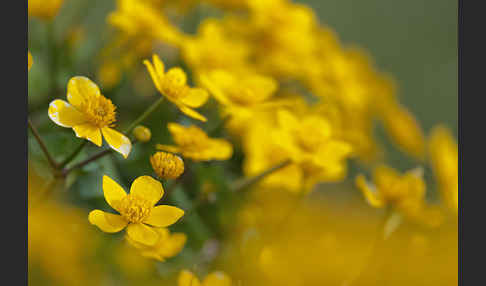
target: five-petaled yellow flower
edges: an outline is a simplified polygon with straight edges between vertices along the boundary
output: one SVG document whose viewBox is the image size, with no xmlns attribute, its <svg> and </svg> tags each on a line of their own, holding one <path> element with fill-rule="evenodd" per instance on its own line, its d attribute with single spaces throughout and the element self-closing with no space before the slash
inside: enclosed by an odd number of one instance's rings
<svg viewBox="0 0 486 286">
<path fill-rule="evenodd" d="M 208 121 L 205 117 L 193 109 L 202 106 L 208 99 L 209 95 L 206 90 L 199 88 L 192 88 L 187 85 L 187 77 L 185 73 L 181 68 L 177 67 L 172 68 L 165 72 L 163 63 L 158 56 L 154 54 L 153 57 L 153 64 L 146 60 L 144 62 L 158 91 L 177 106 L 180 110 L 182 112 L 192 118 L 202 121 Z"/>
<path fill-rule="evenodd" d="M 217 139 L 209 138 L 204 131 L 196 126 L 192 125 L 188 127 L 185 127 L 176 123 L 169 123 L 168 128 L 177 146 L 172 146 L 159 144 L 155 145 L 157 149 L 169 152 L 182 154 L 183 157 L 189 158 L 195 161 L 226 160 L 232 156 L 233 150 L 232 145 L 227 141 L 223 139 Z"/>
<path fill-rule="evenodd" d="M 183 248 L 187 240 L 187 236 L 183 233 L 172 233 L 166 228 L 159 228 L 155 229 L 159 236 L 159 240 L 156 244 L 152 246 L 148 246 L 137 242 L 132 239 L 128 236 L 126 238 L 129 243 L 141 251 L 141 255 L 148 258 L 153 258 L 160 261 L 164 261 L 168 258 L 172 257 L 178 254 Z"/>
<path fill-rule="evenodd" d="M 102 134 L 110 147 L 121 154 L 125 159 L 129 155 L 132 146 L 130 141 L 126 136 L 112 128 L 116 120 L 116 108 L 111 101 L 102 95 L 97 85 L 88 78 L 81 76 L 77 76 L 69 79 L 67 90 L 67 96 L 68 102 L 58 99 L 51 102 L 48 111 L 49 116 L 56 124 L 73 129 L 77 137 L 84 138 L 98 146 L 102 146 Z"/>
<path fill-rule="evenodd" d="M 122 230 L 126 227 L 126 232 L 129 238 L 136 242 L 146 245 L 152 246 L 156 244 L 160 238 L 160 234 L 152 227 L 166 227 L 173 224 L 184 215 L 184 211 L 174 206 L 162 205 L 155 205 L 162 198 L 164 191 L 161 183 L 149 176 L 140 176 L 133 182 L 129 194 L 126 194 L 122 187 L 117 184 L 114 180 L 105 175 L 103 178 L 103 190 L 105 199 L 110 206 L 121 214 L 119 215 L 110 213 L 99 210 L 90 211 L 89 218 L 90 223 L 95 225 L 103 231 L 109 233 L 114 233 Z"/>
<path fill-rule="evenodd" d="M 226 274 L 224 272 L 218 271 L 213 272 L 207 275 L 201 284 L 199 279 L 191 272 L 187 270 L 182 270 L 179 275 L 178 282 L 178 286 L 231 286 L 232 282 L 230 277 Z"/>
</svg>

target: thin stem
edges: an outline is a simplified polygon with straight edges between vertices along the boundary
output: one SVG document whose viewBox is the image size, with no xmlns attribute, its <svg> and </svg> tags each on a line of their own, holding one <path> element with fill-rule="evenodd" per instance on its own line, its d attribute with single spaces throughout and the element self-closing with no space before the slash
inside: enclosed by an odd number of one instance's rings
<svg viewBox="0 0 486 286">
<path fill-rule="evenodd" d="M 45 144 L 37 130 L 33 125 L 29 117 L 28 119 L 28 123 L 29 129 L 30 129 L 41 148 L 45 155 L 49 163 L 54 170 L 56 170 L 58 169 L 58 165 L 53 158 L 49 152 Z"/>
<path fill-rule="evenodd" d="M 114 150 L 112 149 L 106 149 L 88 158 L 69 168 L 62 171 L 62 175 L 65 176 L 75 169 L 80 168 L 106 155 L 111 153 Z"/>
<path fill-rule="evenodd" d="M 86 145 L 88 142 L 87 140 L 83 140 L 83 142 L 78 146 L 76 150 L 62 161 L 59 165 L 60 168 L 62 168 L 74 159 L 82 150 Z"/>
<path fill-rule="evenodd" d="M 164 97 L 162 96 L 153 104 L 140 116 L 134 121 L 131 124 L 126 130 L 124 133 L 127 134 L 129 134 L 133 129 L 134 128 L 143 121 L 153 112 L 160 106 L 164 99 Z"/>
<path fill-rule="evenodd" d="M 255 176 L 247 178 L 242 179 L 235 182 L 233 184 L 230 189 L 235 192 L 243 190 L 251 186 L 267 176 L 287 166 L 291 163 L 291 159 L 288 159 L 270 168 Z"/>
</svg>

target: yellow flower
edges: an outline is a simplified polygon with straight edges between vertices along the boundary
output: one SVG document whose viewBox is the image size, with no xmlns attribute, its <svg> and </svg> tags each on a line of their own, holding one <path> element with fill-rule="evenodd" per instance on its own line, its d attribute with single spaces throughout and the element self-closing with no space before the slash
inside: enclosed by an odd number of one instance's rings
<svg viewBox="0 0 486 286">
<path fill-rule="evenodd" d="M 352 155 L 352 146 L 348 143 L 337 138 L 334 133 L 333 127 L 329 121 L 318 115 L 311 114 L 302 117 L 299 121 L 296 116 L 289 111 L 283 109 L 278 111 L 278 124 L 281 131 L 279 134 L 279 141 L 288 153 L 289 157 L 296 163 L 300 164 L 312 177 L 317 176 L 322 181 L 329 181 L 342 179 L 346 173 L 347 168 L 345 160 Z"/>
<path fill-rule="evenodd" d="M 58 99 L 51 102 L 49 106 L 48 113 L 49 117 L 58 125 L 73 129 L 77 137 L 84 138 L 98 146 L 102 146 L 102 135 L 110 147 L 116 151 L 122 154 L 126 159 L 131 150 L 131 142 L 127 137 L 112 128 L 116 120 L 115 107 L 110 99 L 105 98 L 100 92 L 98 86 L 86 77 L 78 76 L 70 79 L 68 83 L 67 92 L 67 96 L 68 102 Z"/>
<path fill-rule="evenodd" d="M 137 242 L 132 239 L 128 236 L 126 238 L 129 243 L 141 251 L 141 255 L 148 258 L 153 258 L 163 262 L 168 258 L 172 257 L 178 254 L 183 248 L 187 240 L 187 236 L 183 233 L 172 233 L 166 228 L 159 228 L 154 230 L 159 234 L 159 240 L 155 245 L 151 246 L 144 245 Z"/>
<path fill-rule="evenodd" d="M 178 282 L 178 286 L 231 286 L 232 282 L 230 277 L 226 274 L 224 272 L 218 271 L 213 272 L 207 275 L 201 283 L 197 277 L 191 272 L 187 270 L 182 270 L 179 275 Z"/>
<path fill-rule="evenodd" d="M 133 134 L 137 140 L 144 143 L 150 141 L 151 137 L 151 133 L 150 129 L 144 126 L 140 125 L 137 125 L 133 130 Z"/>
<path fill-rule="evenodd" d="M 458 147 L 449 129 L 443 126 L 436 126 L 431 132 L 429 139 L 428 146 L 429 156 L 433 171 L 439 185 L 439 189 L 447 207 L 448 207 L 457 214 L 458 210 Z"/>
<path fill-rule="evenodd" d="M 223 139 L 217 139 L 209 138 L 203 130 L 193 125 L 186 127 L 176 123 L 169 123 L 168 128 L 177 146 L 157 144 L 156 149 L 174 153 L 180 153 L 184 157 L 190 158 L 195 161 L 226 160 L 232 156 L 233 152 L 232 145 L 227 141 Z"/>
<path fill-rule="evenodd" d="M 155 245 L 159 239 L 160 235 L 153 227 L 166 227 L 175 223 L 179 218 L 183 216 L 184 211 L 174 206 L 162 205 L 154 205 L 163 197 L 164 191 L 161 183 L 149 176 L 140 176 L 133 182 L 130 190 L 130 194 L 126 194 L 122 187 L 117 184 L 114 180 L 105 175 L 103 178 L 103 190 L 105 199 L 110 206 L 121 214 L 119 215 L 110 213 L 99 210 L 92 210 L 89 215 L 89 220 L 91 224 L 95 225 L 103 231 L 109 233 L 114 233 L 123 230 L 126 226 L 126 232 L 129 238 L 136 242 L 146 245 Z"/>
<path fill-rule="evenodd" d="M 44 20 L 48 20 L 56 16 L 64 1 L 65 0 L 29 0 L 28 3 L 28 15 L 31 16 L 38 17 Z"/>
<path fill-rule="evenodd" d="M 28 52 L 28 68 L 29 72 L 33 63 L 33 59 L 31 54 L 29 50 Z"/>
<path fill-rule="evenodd" d="M 109 14 L 107 20 L 110 24 L 118 28 L 131 37 L 145 37 L 151 39 L 157 39 L 174 45 L 178 45 L 184 36 L 175 26 L 170 23 L 166 16 L 162 13 L 153 5 L 145 1 L 133 0 L 117 0 L 117 10 Z"/>
<path fill-rule="evenodd" d="M 164 152 L 158 152 L 150 157 L 150 162 L 153 169 L 159 178 L 164 179 L 175 179 L 179 177 L 184 171 L 184 162 L 179 156 L 172 154 Z"/>
<path fill-rule="evenodd" d="M 181 68 L 175 67 L 170 69 L 166 72 L 164 72 L 164 65 L 158 56 L 154 54 L 153 57 L 153 65 L 147 59 L 144 62 L 158 91 L 177 106 L 180 110 L 182 112 L 192 118 L 200 120 L 205 122 L 207 119 L 193 109 L 201 106 L 208 100 L 209 94 L 204 89 L 198 88 L 190 88 L 187 84 L 187 78 L 185 73 Z"/>
<path fill-rule="evenodd" d="M 422 176 L 422 169 L 414 169 L 405 173 L 402 175 L 392 168 L 385 166 L 378 166 L 373 173 L 373 184 L 368 183 L 363 175 L 358 175 L 356 179 L 356 183 L 370 205 L 377 208 L 381 208 L 390 205 L 394 207 L 403 213 L 412 216 L 417 216 L 424 206 L 425 202 L 425 196 L 426 186 Z"/>
</svg>

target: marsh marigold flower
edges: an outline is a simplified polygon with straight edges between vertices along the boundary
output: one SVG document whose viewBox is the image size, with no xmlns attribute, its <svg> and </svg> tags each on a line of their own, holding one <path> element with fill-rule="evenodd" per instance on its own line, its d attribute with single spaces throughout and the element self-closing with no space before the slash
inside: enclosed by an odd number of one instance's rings
<svg viewBox="0 0 486 286">
<path fill-rule="evenodd" d="M 102 95 L 98 86 L 89 79 L 82 76 L 77 76 L 69 79 L 67 90 L 67 96 L 68 102 L 57 99 L 50 103 L 48 111 L 49 116 L 57 125 L 73 129 L 77 137 L 84 138 L 98 146 L 102 146 L 102 135 L 110 147 L 116 151 L 122 154 L 126 159 L 131 150 L 131 142 L 126 136 L 112 128 L 116 120 L 116 108 L 111 101 Z"/>
<path fill-rule="evenodd" d="M 153 64 L 146 60 L 144 62 L 156 87 L 159 92 L 178 107 L 183 113 L 192 118 L 200 120 L 205 122 L 207 119 L 193 109 L 201 106 L 208 100 L 209 94 L 204 89 L 198 88 L 192 88 L 187 85 L 187 77 L 185 73 L 181 68 L 176 67 L 169 69 L 166 73 L 164 70 L 164 65 L 158 56 L 154 54 L 153 57 Z"/>
<path fill-rule="evenodd" d="M 223 139 L 217 139 L 209 138 L 203 130 L 194 125 L 187 127 L 185 127 L 176 123 L 169 123 L 168 128 L 176 144 L 176 146 L 157 144 L 156 147 L 157 149 L 169 152 L 182 154 L 183 157 L 189 158 L 195 161 L 226 160 L 232 156 L 233 150 L 232 145 L 227 141 Z"/>
<path fill-rule="evenodd" d="M 136 242 L 143 244 L 152 246 L 156 244 L 160 237 L 154 227 L 166 227 L 171 225 L 184 215 L 184 211 L 174 206 L 162 205 L 155 205 L 162 198 L 164 191 L 161 183 L 149 176 L 140 176 L 133 182 L 129 194 L 126 194 L 122 187 L 117 184 L 114 180 L 105 175 L 103 178 L 103 190 L 105 199 L 109 205 L 119 213 L 119 215 L 98 210 L 91 211 L 89 215 L 89 220 L 91 224 L 95 225 L 103 231 L 109 233 L 113 233 L 118 232 L 126 228 L 126 232 L 129 238 Z"/>
<path fill-rule="evenodd" d="M 178 254 L 183 248 L 187 240 L 187 236 L 183 233 L 172 233 L 166 228 L 159 228 L 154 230 L 159 234 L 159 239 L 155 245 L 151 246 L 144 245 L 137 242 L 132 239 L 128 236 L 126 238 L 129 243 L 136 248 L 140 250 L 142 256 L 155 259 L 163 262 L 168 258 L 172 257 Z"/>
<path fill-rule="evenodd" d="M 137 125 L 133 130 L 133 134 L 137 140 L 144 143 L 150 141 L 151 137 L 151 133 L 150 129 L 144 126 L 140 125 Z"/>
<path fill-rule="evenodd" d="M 184 162 L 179 156 L 172 154 L 164 152 L 158 152 L 150 157 L 150 162 L 153 169 L 159 178 L 164 179 L 175 179 L 179 177 L 184 171 Z"/>
<path fill-rule="evenodd" d="M 433 129 L 429 138 L 428 146 L 429 158 L 436 178 L 439 186 L 439 190 L 446 205 L 457 214 L 458 208 L 458 146 L 454 138 L 451 134 L 450 130 L 443 126 L 438 126 Z"/>
<path fill-rule="evenodd" d="M 187 270 L 182 270 L 179 275 L 178 282 L 178 286 L 231 286 L 232 282 L 230 277 L 226 274 L 224 272 L 218 271 L 213 272 L 207 275 L 201 283 L 199 279 L 191 272 Z"/>
</svg>

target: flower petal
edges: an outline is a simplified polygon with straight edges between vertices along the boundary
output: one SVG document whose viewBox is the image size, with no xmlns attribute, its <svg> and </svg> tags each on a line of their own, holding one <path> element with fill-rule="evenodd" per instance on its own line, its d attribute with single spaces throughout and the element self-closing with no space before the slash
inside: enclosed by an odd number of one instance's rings
<svg viewBox="0 0 486 286">
<path fill-rule="evenodd" d="M 179 275 L 178 282 L 178 286 L 200 286 L 201 284 L 198 278 L 191 272 L 187 270 L 182 270 Z"/>
<path fill-rule="evenodd" d="M 88 219 L 91 224 L 95 225 L 103 231 L 109 233 L 113 233 L 118 232 L 125 228 L 128 223 L 125 219 L 119 215 L 109 213 L 98 210 L 94 210 L 89 213 Z"/>
<path fill-rule="evenodd" d="M 181 112 L 194 119 L 201 120 L 199 121 L 205 122 L 207 121 L 206 117 L 205 117 L 196 111 L 184 105 L 178 104 L 178 108 L 179 108 Z"/>
<path fill-rule="evenodd" d="M 49 104 L 48 114 L 51 120 L 57 124 L 63 127 L 71 127 L 85 123 L 87 121 L 85 116 L 66 101 L 57 99 L 53 101 Z"/>
<path fill-rule="evenodd" d="M 204 280 L 202 284 L 204 286 L 231 286 L 232 280 L 231 282 L 231 278 L 228 275 L 223 272 L 219 271 L 215 271 L 207 275 Z"/>
<path fill-rule="evenodd" d="M 178 220 L 184 215 L 184 211 L 181 209 L 174 206 L 165 205 L 161 205 L 153 208 L 148 218 L 143 223 L 149 224 L 156 227 L 167 227 L 173 224 Z"/>
<path fill-rule="evenodd" d="M 71 78 L 68 83 L 67 91 L 67 98 L 70 104 L 76 107 L 79 107 L 86 97 L 95 96 L 100 96 L 101 94 L 99 87 L 93 82 L 89 78 L 82 76 L 77 76 Z"/>
<path fill-rule="evenodd" d="M 227 141 L 223 139 L 212 139 L 211 142 L 213 152 L 212 156 L 214 159 L 221 160 L 225 160 L 230 159 L 233 153 L 233 148 L 231 144 Z"/>
<path fill-rule="evenodd" d="M 207 91 L 201 88 L 191 88 L 185 97 L 181 98 L 181 102 L 185 105 L 189 106 L 190 107 L 199 107 L 205 103 L 208 99 L 209 95 Z"/>
<path fill-rule="evenodd" d="M 99 147 L 101 147 L 102 143 L 102 138 L 100 129 L 96 126 L 93 125 L 89 123 L 85 123 L 72 127 L 75 132 L 77 137 L 82 138 L 84 138 L 90 141 Z"/>
<path fill-rule="evenodd" d="M 173 153 L 180 153 L 180 148 L 176 146 L 165 145 L 161 144 L 156 144 L 156 149 L 159 150 L 165 151 Z"/>
<path fill-rule="evenodd" d="M 130 140 L 126 136 L 119 132 L 113 129 L 108 127 L 105 127 L 101 129 L 103 135 L 106 141 L 110 147 L 121 154 L 126 159 L 128 156 L 131 150 L 132 146 Z"/>
<path fill-rule="evenodd" d="M 162 61 L 160 59 L 158 55 L 154 54 L 152 58 L 156 73 L 159 77 L 160 78 L 162 78 L 164 75 L 164 65 Z"/>
<path fill-rule="evenodd" d="M 161 89 L 160 80 L 154 68 L 154 67 L 150 61 L 146 60 L 144 60 L 144 64 L 147 68 L 154 84 L 159 92 L 161 92 Z"/>
<path fill-rule="evenodd" d="M 159 238 L 159 235 L 150 227 L 140 223 L 136 223 L 138 224 L 132 224 L 128 225 L 127 230 L 127 234 L 130 238 L 136 242 L 141 243 L 145 245 L 151 246 L 155 245 Z"/>
<path fill-rule="evenodd" d="M 375 189 L 374 191 L 374 187 L 369 184 L 366 180 L 363 175 L 358 175 L 356 178 L 356 184 L 357 186 L 361 191 L 370 205 L 374 207 L 379 208 L 383 207 L 385 205 L 385 201 L 383 199 Z"/>
<path fill-rule="evenodd" d="M 131 184 L 130 194 L 139 196 L 149 201 L 153 206 L 163 197 L 164 191 L 161 183 L 153 178 L 149 176 L 140 176 Z"/>
<path fill-rule="evenodd" d="M 114 209 L 118 211 L 120 210 L 116 207 L 118 206 L 118 202 L 122 199 L 127 195 L 123 188 L 116 182 L 108 176 L 104 175 L 103 177 L 102 186 L 105 199 L 110 206 Z"/>
</svg>

